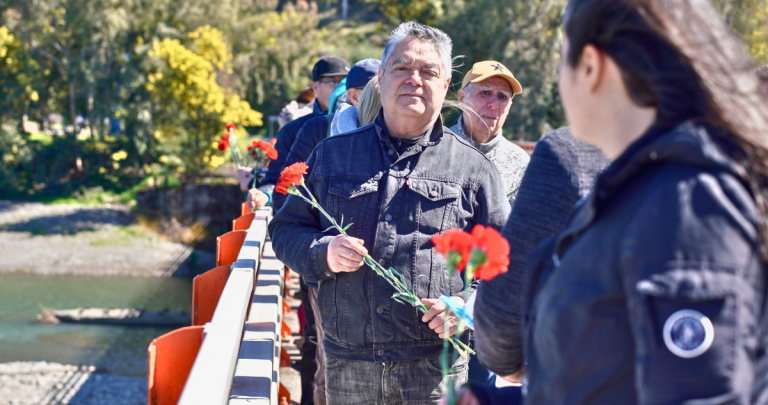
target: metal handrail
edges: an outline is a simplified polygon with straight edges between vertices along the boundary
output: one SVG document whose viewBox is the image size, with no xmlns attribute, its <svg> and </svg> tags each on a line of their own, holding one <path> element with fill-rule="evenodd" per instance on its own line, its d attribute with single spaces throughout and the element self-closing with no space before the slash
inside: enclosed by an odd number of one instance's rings
<svg viewBox="0 0 768 405">
<path fill-rule="evenodd" d="M 210 322 L 205 325 L 203 341 L 187 380 L 178 404 L 183 405 L 223 405 L 229 402 L 244 331 L 248 334 L 251 328 L 246 320 L 249 309 L 253 315 L 254 287 L 260 283 L 256 281 L 259 276 L 266 239 L 267 226 L 271 216 L 271 209 L 259 209 L 255 216 L 236 261 L 231 267 L 231 272 Z M 269 370 L 273 370 L 273 364 L 269 364 Z M 278 300 L 281 294 L 277 290 Z M 279 312 L 279 307 L 273 310 Z M 277 328 L 281 327 L 278 321 Z"/>
</svg>

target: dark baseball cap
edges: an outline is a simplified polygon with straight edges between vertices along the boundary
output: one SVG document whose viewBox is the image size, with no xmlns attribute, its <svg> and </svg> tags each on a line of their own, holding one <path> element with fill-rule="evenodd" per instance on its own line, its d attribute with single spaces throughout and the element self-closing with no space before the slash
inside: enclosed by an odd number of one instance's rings
<svg viewBox="0 0 768 405">
<path fill-rule="evenodd" d="M 317 61 L 313 68 L 312 75 L 312 81 L 314 82 L 319 81 L 321 77 L 330 76 L 346 76 L 350 70 L 350 66 L 347 61 L 339 57 L 331 56 L 324 57 Z"/>
<path fill-rule="evenodd" d="M 372 58 L 368 58 L 358 62 L 352 67 L 347 76 L 346 85 L 347 90 L 353 88 L 364 87 L 377 73 L 380 65 L 380 61 Z"/>
</svg>

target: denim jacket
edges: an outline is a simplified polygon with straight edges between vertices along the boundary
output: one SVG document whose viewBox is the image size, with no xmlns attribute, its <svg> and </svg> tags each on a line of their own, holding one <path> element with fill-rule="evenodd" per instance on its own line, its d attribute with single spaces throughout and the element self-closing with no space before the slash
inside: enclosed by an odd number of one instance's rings
<svg viewBox="0 0 768 405">
<path fill-rule="evenodd" d="M 391 142 L 381 112 L 375 122 L 352 132 L 325 139 L 318 144 L 307 161 L 306 187 L 313 193 L 322 207 L 338 221 L 353 225 L 347 231 L 350 236 L 362 239 L 371 256 L 384 266 L 397 269 L 420 298 L 435 298 L 445 293 L 466 299 L 474 287 L 465 289 L 459 273 L 447 281 L 443 257 L 433 249 L 431 237 L 450 228 L 469 230 L 477 223 L 499 229 L 504 225 L 509 209 L 501 179 L 492 163 L 473 147 L 443 126 L 440 118 L 426 135 L 400 154 Z M 355 272 L 335 274 L 329 270 L 326 258 L 328 244 L 337 233 L 333 230 L 323 231 L 331 226 L 328 220 L 299 197 L 290 195 L 268 227 L 278 259 L 312 282 L 319 282 L 318 304 L 322 320 L 324 349 L 331 355 L 345 359 L 383 362 L 422 358 L 439 353 L 442 341 L 421 319 L 422 314 L 409 305 L 396 302 L 391 297 L 395 290 L 365 265 Z"/>
</svg>

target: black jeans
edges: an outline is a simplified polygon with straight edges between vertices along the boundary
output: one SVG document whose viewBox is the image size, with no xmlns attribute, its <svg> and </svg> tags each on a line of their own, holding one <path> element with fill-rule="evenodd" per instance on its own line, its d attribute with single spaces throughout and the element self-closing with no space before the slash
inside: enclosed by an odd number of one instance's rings
<svg viewBox="0 0 768 405">
<path fill-rule="evenodd" d="M 316 358 L 317 342 L 317 333 L 314 312 L 310 303 L 308 287 L 304 282 L 303 277 L 300 277 L 301 300 L 306 319 L 304 330 L 304 343 L 301 351 L 302 355 L 300 363 L 300 375 L 302 392 L 300 405 L 314 405 L 313 395 L 314 389 L 314 376 L 317 370 Z"/>
<path fill-rule="evenodd" d="M 419 405 L 436 404 L 448 390 L 442 379 L 439 356 L 411 360 L 391 362 L 376 362 L 345 360 L 326 354 L 326 396 L 328 405 L 357 405 L 361 404 L 374 405 Z M 459 357 L 455 362 L 449 378 L 456 388 L 467 382 L 468 359 Z"/>
</svg>

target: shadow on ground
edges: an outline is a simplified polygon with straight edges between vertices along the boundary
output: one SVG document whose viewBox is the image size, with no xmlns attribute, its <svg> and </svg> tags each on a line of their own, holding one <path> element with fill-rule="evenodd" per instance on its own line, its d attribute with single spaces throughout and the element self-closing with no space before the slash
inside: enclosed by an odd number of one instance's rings
<svg viewBox="0 0 768 405">
<path fill-rule="evenodd" d="M 75 405 L 101 405 L 105 404 L 116 405 L 137 405 L 146 404 L 147 383 L 145 379 L 139 378 L 117 376 L 78 371 L 64 374 L 40 402 L 41 405 L 60 405 L 64 404 Z"/>
<path fill-rule="evenodd" d="M 14 205 L 14 203 L 10 201 L 0 201 L 0 213 L 10 210 Z"/>
<path fill-rule="evenodd" d="M 128 212 L 121 209 L 99 208 L 79 210 L 70 214 L 38 217 L 33 219 L 0 227 L 0 231 L 19 232 L 28 232 L 34 235 L 73 235 L 82 232 L 93 231 L 104 225 L 111 225 L 124 226 L 132 224 L 136 222 L 136 218 Z M 0 211 L 10 208 L 9 204 L 0 202 Z"/>
</svg>

